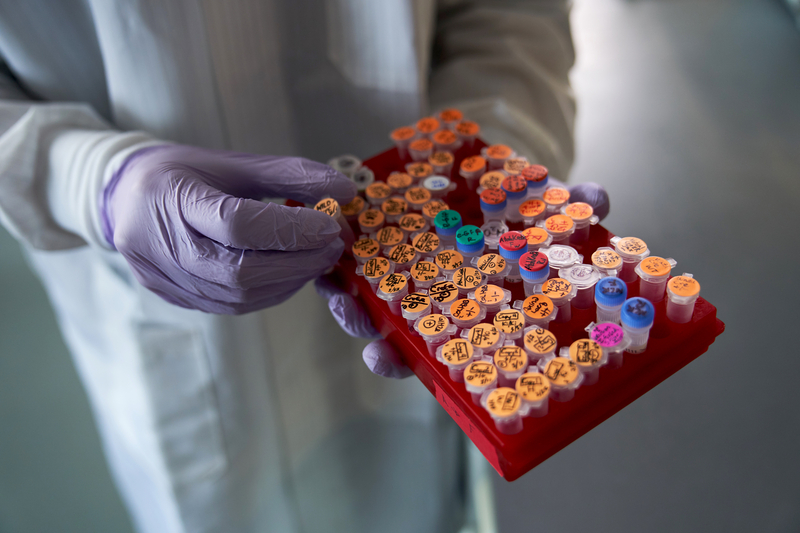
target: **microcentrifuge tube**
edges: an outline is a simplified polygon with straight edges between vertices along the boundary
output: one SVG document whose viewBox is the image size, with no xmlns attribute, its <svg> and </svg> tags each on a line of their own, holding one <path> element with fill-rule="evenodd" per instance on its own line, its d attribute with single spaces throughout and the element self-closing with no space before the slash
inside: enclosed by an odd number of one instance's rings
<svg viewBox="0 0 800 533">
<path fill-rule="evenodd" d="M 592 385 L 598 381 L 600 367 L 604 365 L 607 359 L 603 349 L 596 341 L 587 338 L 575 340 L 569 347 L 562 347 L 559 354 L 563 357 L 567 357 L 577 364 L 578 369 L 583 375 L 584 378 L 583 385 Z"/>
<path fill-rule="evenodd" d="M 620 278 L 614 277 L 607 277 L 599 280 L 595 287 L 595 301 L 597 308 L 596 318 L 598 323 L 604 322 L 619 323 L 621 308 L 627 298 L 627 285 Z"/>
<path fill-rule="evenodd" d="M 649 301 L 640 297 L 636 297 L 627 299 L 622 307 L 620 317 L 622 326 L 626 335 L 631 340 L 626 352 L 635 354 L 644 352 L 646 350 L 649 336 L 649 332 L 653 325 L 655 314 L 655 310 L 653 304 Z"/>
<path fill-rule="evenodd" d="M 515 389 L 522 400 L 523 407 L 527 408 L 527 412 L 526 416 L 535 417 L 540 417 L 544 416 L 548 413 L 549 401 L 549 396 L 551 388 L 550 382 L 548 378 L 539 372 L 525 372 L 516 380 Z"/>
<path fill-rule="evenodd" d="M 520 432 L 523 427 L 521 410 L 522 404 L 520 396 L 515 389 L 507 387 L 500 387 L 489 391 L 482 396 L 481 402 L 484 406 L 494 421 L 497 429 L 502 433 L 507 434 L 515 434 Z"/>
<path fill-rule="evenodd" d="M 574 396 L 575 392 L 581 384 L 583 380 L 583 375 L 578 368 L 575 362 L 568 358 L 564 357 L 553 357 L 555 358 L 542 359 L 538 365 L 544 375 L 549 379 L 551 386 L 551 391 L 550 396 L 554 401 L 565 402 L 571 400 Z"/>
<path fill-rule="evenodd" d="M 649 256 L 641 261 L 634 269 L 640 278 L 639 291 L 640 296 L 654 303 L 660 302 L 664 297 L 666 285 L 670 275 L 671 269 L 676 265 L 676 261 L 671 258 L 663 258 L 655 256 Z"/>
<path fill-rule="evenodd" d="M 693 278 L 692 274 L 685 273 L 680 276 L 676 276 L 670 279 L 666 286 L 667 297 L 666 314 L 670 321 L 677 323 L 687 323 L 691 321 L 696 301 L 700 293 L 700 284 Z"/>
<path fill-rule="evenodd" d="M 449 371 L 451 380 L 455 382 L 464 382 L 464 370 L 476 357 L 480 357 L 482 353 L 479 349 L 475 349 L 467 340 L 459 338 L 455 338 L 447 341 L 436 349 L 436 359 L 446 365 Z"/>
<path fill-rule="evenodd" d="M 637 280 L 637 276 L 635 269 L 639 262 L 649 256 L 650 252 L 645 242 L 639 238 L 633 237 L 626 237 L 622 238 L 616 236 L 610 239 L 610 243 L 615 247 L 615 251 L 622 257 L 623 263 L 621 272 L 617 276 L 627 283 Z"/>
<path fill-rule="evenodd" d="M 401 299 L 408 294 L 408 273 L 404 272 L 398 273 L 397 272 L 385 276 L 380 280 L 376 294 L 381 299 L 385 300 L 389 306 L 390 311 L 397 316 L 401 315 Z"/>
<path fill-rule="evenodd" d="M 498 370 L 499 376 L 498 382 L 500 386 L 513 387 L 516 381 L 528 368 L 528 357 L 525 351 L 520 347 L 513 344 L 509 344 L 501 347 L 494 351 L 493 361 Z"/>
</svg>

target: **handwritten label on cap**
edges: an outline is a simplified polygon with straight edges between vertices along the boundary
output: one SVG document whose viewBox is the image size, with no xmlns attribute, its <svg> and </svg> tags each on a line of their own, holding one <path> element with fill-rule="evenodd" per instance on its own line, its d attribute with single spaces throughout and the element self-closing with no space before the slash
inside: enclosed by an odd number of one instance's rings
<svg viewBox="0 0 800 533">
<path fill-rule="evenodd" d="M 601 346 L 605 348 L 616 346 L 621 343 L 624 337 L 624 331 L 622 327 L 616 324 L 610 323 L 599 323 L 591 330 L 590 337 Z"/>
<path fill-rule="evenodd" d="M 555 335 L 548 330 L 543 328 L 536 328 L 528 331 L 524 337 L 525 348 L 537 354 L 546 354 L 555 350 L 557 343 Z"/>
<path fill-rule="evenodd" d="M 452 365 L 460 365 L 471 359 L 473 355 L 473 348 L 471 344 L 464 340 L 458 339 L 451 339 L 444 344 L 441 351 L 443 359 L 448 363 Z"/>
<path fill-rule="evenodd" d="M 469 364 L 465 370 L 464 373 L 465 382 L 476 387 L 483 387 L 493 384 L 497 379 L 497 372 L 496 368 L 492 363 L 480 361 L 476 361 Z"/>
<path fill-rule="evenodd" d="M 561 357 L 556 357 L 548 362 L 544 371 L 545 376 L 550 380 L 553 385 L 562 386 L 568 386 L 575 382 L 580 372 L 575 362 L 567 358 Z"/>
<path fill-rule="evenodd" d="M 394 294 L 400 291 L 407 286 L 407 279 L 402 274 L 394 273 L 384 277 L 380 282 L 379 287 L 381 291 L 387 294 Z"/>
<path fill-rule="evenodd" d="M 461 267 L 454 272 L 453 276 L 453 280 L 457 287 L 461 289 L 471 289 L 479 286 L 482 280 L 482 274 L 478 269 L 471 267 Z"/>
<path fill-rule="evenodd" d="M 507 372 L 515 372 L 528 366 L 528 359 L 526 353 L 519 346 L 515 346 L 504 346 L 498 349 L 494 355 L 494 364 L 500 369 Z"/>
<path fill-rule="evenodd" d="M 513 334 L 523 329 L 525 325 L 525 320 L 521 311 L 514 309 L 509 309 L 498 311 L 493 320 L 493 324 L 498 327 L 499 330 L 507 334 Z"/>
<path fill-rule="evenodd" d="M 439 273 L 439 268 L 434 263 L 427 261 L 418 261 L 410 270 L 411 275 L 414 280 L 424 282 L 435 279 Z"/>
<path fill-rule="evenodd" d="M 523 310 L 528 317 L 535 319 L 543 319 L 549 317 L 552 313 L 555 307 L 551 299 L 544 295 L 533 295 L 526 298 L 523 303 Z"/>
<path fill-rule="evenodd" d="M 443 250 L 436 255 L 435 262 L 439 267 L 445 270 L 454 270 L 462 266 L 463 262 L 463 257 L 461 253 L 453 250 Z"/>
<path fill-rule="evenodd" d="M 494 325 L 483 323 L 470 328 L 468 340 L 474 346 L 480 348 L 488 348 L 497 344 L 500 338 L 500 333 Z"/>
<path fill-rule="evenodd" d="M 501 387 L 492 391 L 487 397 L 486 406 L 490 413 L 497 418 L 506 418 L 515 415 L 519 410 L 521 403 L 519 394 L 513 389 L 505 387 Z"/>
<path fill-rule="evenodd" d="M 432 285 L 429 291 L 429 294 L 432 300 L 441 304 L 450 302 L 456 299 L 458 295 L 458 290 L 454 283 L 450 281 L 440 281 Z"/>
<path fill-rule="evenodd" d="M 491 253 L 482 256 L 478 259 L 477 264 L 478 269 L 483 273 L 487 275 L 494 275 L 504 271 L 506 267 L 506 261 L 499 254 Z"/>
<path fill-rule="evenodd" d="M 542 400 L 548 396 L 550 391 L 550 384 L 548 379 L 543 375 L 537 372 L 530 372 L 522 375 L 516 380 L 515 388 L 519 395 L 525 400 L 531 402 L 537 402 Z"/>
<path fill-rule="evenodd" d="M 435 336 L 444 332 L 449 325 L 449 320 L 444 315 L 438 314 L 432 314 L 426 316 L 419 322 L 417 327 L 422 334 L 430 336 Z"/>
</svg>

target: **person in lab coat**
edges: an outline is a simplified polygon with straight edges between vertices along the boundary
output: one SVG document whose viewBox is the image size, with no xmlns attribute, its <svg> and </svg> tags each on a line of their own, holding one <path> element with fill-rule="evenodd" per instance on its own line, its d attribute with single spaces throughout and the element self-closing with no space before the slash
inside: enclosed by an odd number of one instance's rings
<svg viewBox="0 0 800 533">
<path fill-rule="evenodd" d="M 484 139 L 508 144 L 558 177 L 566 176 L 572 161 L 574 105 L 567 76 L 574 59 L 566 1 L 299 0 L 167 1 L 143 0 L 0 1 L 0 220 L 22 245 L 48 293 L 90 401 L 113 478 L 140 532 L 455 532 L 465 525 L 465 441 L 460 431 L 417 380 L 381 380 L 368 371 L 358 355 L 366 342 L 344 335 L 309 282 L 336 260 L 343 246 L 331 226 L 314 214 L 245 199 L 283 195 L 307 202 L 328 195 L 345 200 L 355 191 L 334 171 L 312 161 L 347 152 L 367 156 L 387 148 L 389 131 L 436 109 L 454 105 L 481 125 Z M 404 375 L 381 342 L 373 345 L 370 368 L 386 375 Z M 340 323 L 364 320 L 350 306 L 330 305 Z"/>
</svg>

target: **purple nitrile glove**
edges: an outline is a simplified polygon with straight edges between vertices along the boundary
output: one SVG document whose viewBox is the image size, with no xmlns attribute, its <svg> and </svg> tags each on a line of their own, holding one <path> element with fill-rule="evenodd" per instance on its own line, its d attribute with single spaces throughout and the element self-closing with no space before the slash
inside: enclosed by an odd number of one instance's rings
<svg viewBox="0 0 800 533">
<path fill-rule="evenodd" d="M 319 295 L 327 299 L 329 308 L 334 318 L 342 329 L 351 336 L 362 338 L 377 338 L 379 334 L 366 313 L 350 294 L 345 293 L 324 277 L 320 277 L 315 282 L 315 287 Z M 362 353 L 362 357 L 369 370 L 377 375 L 384 377 L 399 379 L 406 378 L 414 373 L 403 363 L 399 355 L 389 343 L 383 339 L 379 338 L 366 346 Z"/>
<path fill-rule="evenodd" d="M 286 300 L 308 281 L 317 277 L 337 262 L 345 246 L 339 237 L 340 225 L 328 215 L 311 209 L 260 202 L 258 198 L 281 197 L 303 202 L 314 202 L 328 195 L 341 202 L 349 202 L 357 192 L 353 182 L 326 165 L 300 158 L 267 156 L 204 149 L 180 145 L 161 145 L 142 149 L 129 156 L 104 189 L 100 202 L 100 215 L 106 240 L 125 257 L 138 281 L 165 300 L 178 306 L 214 313 L 241 314 L 271 306 Z"/>
<path fill-rule="evenodd" d="M 570 197 L 570 202 L 583 202 L 592 206 L 595 214 L 601 222 L 608 214 L 610 210 L 610 203 L 608 195 L 605 189 L 599 184 L 592 182 L 585 182 L 569 187 Z"/>
</svg>

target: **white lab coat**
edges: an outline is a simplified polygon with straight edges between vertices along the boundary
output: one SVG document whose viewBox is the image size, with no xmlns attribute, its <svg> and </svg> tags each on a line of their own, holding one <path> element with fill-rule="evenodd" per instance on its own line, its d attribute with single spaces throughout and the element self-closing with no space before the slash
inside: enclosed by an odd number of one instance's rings
<svg viewBox="0 0 800 533">
<path fill-rule="evenodd" d="M 283 305 L 245 316 L 215 316 L 173 307 L 136 283 L 123 257 L 108 248 L 98 228 L 96 196 L 115 167 L 133 150 L 160 139 L 215 148 L 326 159 L 346 151 L 365 157 L 388 147 L 388 132 L 435 108 L 453 104 L 482 125 L 484 138 L 505 143 L 564 177 L 572 160 L 573 105 L 567 78 L 573 59 L 566 2 L 554 0 L 503 3 L 418 0 L 167 0 L 30 0 L 0 3 L 0 55 L 8 66 L 0 85 L 0 220 L 23 244 L 50 297 L 93 409 L 110 469 L 137 528 L 143 532 L 311 532 L 324 531 L 439 532 L 457 530 L 464 522 L 464 442 L 458 429 L 415 378 L 395 382 L 371 375 L 360 360 L 361 340 L 350 339 L 337 328 L 324 303 L 307 287 Z"/>
</svg>

